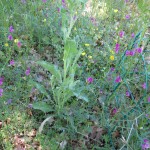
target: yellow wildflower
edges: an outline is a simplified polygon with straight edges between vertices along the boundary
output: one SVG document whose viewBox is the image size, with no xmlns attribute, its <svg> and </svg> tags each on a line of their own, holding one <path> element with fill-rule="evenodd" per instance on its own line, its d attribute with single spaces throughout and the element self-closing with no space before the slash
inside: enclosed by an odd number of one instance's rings
<svg viewBox="0 0 150 150">
<path fill-rule="evenodd" d="M 88 56 L 89 59 L 92 59 L 92 56 Z"/>
<path fill-rule="evenodd" d="M 5 47 L 8 47 L 10 45 L 7 43 L 5 43 Z"/>
<path fill-rule="evenodd" d="M 43 22 L 46 22 L 46 19 L 44 19 Z"/>
<path fill-rule="evenodd" d="M 18 43 L 19 41 L 20 40 L 16 39 L 15 38 L 14 43 Z"/>
<path fill-rule="evenodd" d="M 112 60 L 114 60 L 114 56 L 112 54 L 110 57 L 110 60 L 114 61 Z"/>
<path fill-rule="evenodd" d="M 76 31 L 77 30 L 75 26 L 74 30 Z"/>
<path fill-rule="evenodd" d="M 85 44 L 85 46 L 89 47 L 91 45 L 89 44 Z"/>
<path fill-rule="evenodd" d="M 84 56 L 87 54 L 84 52 L 83 51 L 81 55 Z"/>
<path fill-rule="evenodd" d="M 118 9 L 114 9 L 114 12 L 117 13 L 118 11 Z"/>
</svg>

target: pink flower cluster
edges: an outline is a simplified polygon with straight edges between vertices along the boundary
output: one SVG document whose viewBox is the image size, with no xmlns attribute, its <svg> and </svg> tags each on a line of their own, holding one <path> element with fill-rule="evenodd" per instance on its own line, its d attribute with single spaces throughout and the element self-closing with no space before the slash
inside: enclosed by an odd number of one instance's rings
<svg viewBox="0 0 150 150">
<path fill-rule="evenodd" d="M 134 56 L 137 52 L 137 54 L 141 54 L 143 50 L 141 50 L 143 49 L 139 47 L 139 48 L 134 49 L 136 50 L 130 50 L 132 51 L 128 50 L 126 52 L 126 56 Z"/>
</svg>

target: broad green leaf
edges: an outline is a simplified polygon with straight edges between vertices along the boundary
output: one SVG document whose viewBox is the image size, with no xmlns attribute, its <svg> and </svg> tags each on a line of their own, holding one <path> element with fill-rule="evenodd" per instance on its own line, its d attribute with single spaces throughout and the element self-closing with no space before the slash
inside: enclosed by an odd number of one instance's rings
<svg viewBox="0 0 150 150">
<path fill-rule="evenodd" d="M 31 80 L 29 80 L 29 83 L 35 86 L 41 93 L 45 95 L 49 98 L 49 95 L 46 91 L 45 87 L 42 85 L 38 83 Z"/>
<path fill-rule="evenodd" d="M 78 53 L 77 49 L 76 42 L 73 40 L 67 40 L 65 44 L 64 49 L 65 50 L 64 53 L 64 60 L 67 59 L 72 59 L 75 55 L 76 57 L 77 51 Z"/>
<path fill-rule="evenodd" d="M 43 68 L 49 71 L 50 71 L 51 74 L 55 77 L 56 77 L 57 81 L 61 83 L 62 81 L 61 77 L 61 73 L 60 72 L 56 66 L 45 61 L 38 61 L 37 64 L 41 65 Z"/>
<path fill-rule="evenodd" d="M 89 102 L 89 100 L 87 96 L 83 93 L 75 92 L 72 93 L 79 99 L 81 99 L 87 102 Z"/>
<path fill-rule="evenodd" d="M 43 111 L 44 113 L 51 112 L 54 110 L 49 106 L 51 105 L 49 105 L 45 102 L 35 102 L 37 103 L 33 103 L 32 107 L 35 109 Z"/>
</svg>

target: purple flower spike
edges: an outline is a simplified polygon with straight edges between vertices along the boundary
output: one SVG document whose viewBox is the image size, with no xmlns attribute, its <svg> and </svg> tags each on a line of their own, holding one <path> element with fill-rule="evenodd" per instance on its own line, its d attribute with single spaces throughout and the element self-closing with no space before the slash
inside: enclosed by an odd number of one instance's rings
<svg viewBox="0 0 150 150">
<path fill-rule="evenodd" d="M 148 97 L 148 102 L 150 102 L 150 97 Z"/>
<path fill-rule="evenodd" d="M 128 14 L 124 17 L 128 20 L 130 19 L 130 15 Z"/>
<path fill-rule="evenodd" d="M 143 142 L 142 146 L 142 150 L 145 150 L 150 148 L 150 143 L 148 139 L 144 139 Z"/>
<path fill-rule="evenodd" d="M 128 91 L 126 91 L 126 96 L 129 97 L 130 96 L 130 92 Z"/>
<path fill-rule="evenodd" d="M 25 72 L 25 73 L 27 76 L 30 75 L 30 68 L 28 68 Z"/>
<path fill-rule="evenodd" d="M 135 51 L 130 51 L 130 56 L 134 56 L 135 55 Z"/>
<path fill-rule="evenodd" d="M 2 77 L 0 77 L 0 86 L 3 84 L 4 78 Z"/>
<path fill-rule="evenodd" d="M 58 13 L 60 13 L 60 8 L 57 8 Z"/>
<path fill-rule="evenodd" d="M 142 53 L 142 48 L 137 48 L 136 51 L 138 53 Z"/>
<path fill-rule="evenodd" d="M 15 62 L 14 60 L 10 60 L 10 65 L 13 66 L 14 66 Z"/>
<path fill-rule="evenodd" d="M 3 90 L 4 89 L 0 88 L 0 98 L 3 94 Z"/>
<path fill-rule="evenodd" d="M 115 115 L 118 111 L 117 107 L 116 109 L 115 107 L 112 111 L 113 115 Z"/>
<path fill-rule="evenodd" d="M 28 108 L 32 108 L 32 104 L 28 104 Z"/>
<path fill-rule="evenodd" d="M 134 32 L 133 34 L 132 32 L 131 37 L 134 38 L 135 36 Z"/>
<path fill-rule="evenodd" d="M 88 83 L 92 83 L 93 82 L 93 78 L 92 77 L 88 77 L 87 80 Z"/>
<path fill-rule="evenodd" d="M 124 31 L 120 31 L 119 34 L 120 38 L 123 38 L 125 32 Z"/>
<path fill-rule="evenodd" d="M 12 99 L 8 99 L 10 100 L 7 100 L 7 105 L 10 105 L 12 103 Z"/>
<path fill-rule="evenodd" d="M 65 9 L 66 8 L 66 4 L 65 0 L 62 0 L 62 5 Z"/>
<path fill-rule="evenodd" d="M 9 35 L 8 36 L 8 40 L 11 40 L 12 42 L 13 38 L 11 34 Z"/>
<path fill-rule="evenodd" d="M 142 86 L 143 90 L 144 89 L 148 88 L 146 87 L 146 83 L 143 83 Z"/>
<path fill-rule="evenodd" d="M 12 32 L 10 33 L 14 32 L 14 30 L 13 26 L 10 26 L 9 28 L 9 32 Z"/>
<path fill-rule="evenodd" d="M 128 49 L 126 52 L 126 56 L 130 56 L 130 51 Z"/>
<path fill-rule="evenodd" d="M 120 44 L 117 43 L 115 47 L 115 52 L 118 53 L 120 49 Z"/>
<path fill-rule="evenodd" d="M 21 2 L 25 4 L 26 2 L 26 0 L 21 0 Z"/>
<path fill-rule="evenodd" d="M 43 3 L 46 3 L 48 1 L 46 0 L 42 0 Z"/>
<path fill-rule="evenodd" d="M 117 76 L 115 80 L 116 84 L 117 83 L 121 82 L 121 77 L 119 76 Z"/>
<path fill-rule="evenodd" d="M 21 48 L 21 44 L 22 45 L 20 41 L 17 43 L 18 48 Z"/>
</svg>

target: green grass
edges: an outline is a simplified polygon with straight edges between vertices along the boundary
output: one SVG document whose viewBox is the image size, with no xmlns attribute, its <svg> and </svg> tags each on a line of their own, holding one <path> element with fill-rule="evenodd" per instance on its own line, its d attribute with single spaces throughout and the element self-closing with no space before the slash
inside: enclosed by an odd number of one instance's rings
<svg viewBox="0 0 150 150">
<path fill-rule="evenodd" d="M 150 103 L 148 99 L 150 95 L 149 85 L 150 81 L 150 67 L 147 61 L 149 55 L 149 14 L 148 0 L 139 0 L 126 3 L 122 0 L 102 0 L 101 2 L 94 0 L 90 3 L 91 11 L 88 13 L 82 13 L 86 9 L 86 0 L 73 2 L 69 0 L 66 0 L 66 9 L 62 6 L 61 1 L 56 1 L 52 0 L 45 3 L 40 0 L 27 1 L 23 3 L 19 0 L 0 0 L 0 77 L 4 78 L 3 84 L 0 87 L 3 91 L 3 95 L 0 98 L 0 123 L 3 123 L 0 127 L 0 149 L 9 150 L 17 148 L 17 144 L 29 150 L 40 148 L 44 150 L 57 150 L 63 147 L 67 150 L 95 149 L 105 150 L 114 149 L 140 150 L 144 139 L 150 139 Z M 38 65 L 41 60 L 58 67 L 59 71 L 62 76 L 62 83 L 58 81 L 58 69 L 53 67 L 44 69 Z M 136 54 L 133 56 L 126 56 L 126 50 L 135 50 L 136 47 L 142 47 L 143 50 L 141 54 Z M 42 133 L 39 133 L 39 128 L 42 122 L 50 116 L 53 117 L 45 123 L 42 129 Z M 120 44 L 119 54 L 115 53 L 116 42 Z M 14 41 L 16 38 L 22 43 L 20 49 Z M 72 61 L 82 52 L 78 61 L 73 64 Z M 114 82 L 117 76 L 122 77 L 119 83 Z M 119 37 L 119 31 L 124 31 L 123 39 Z M 88 83 L 87 78 L 93 77 L 93 83 Z M 9 28 L 12 24 L 14 32 L 10 33 Z M 16 61 L 14 66 L 10 65 L 10 60 Z M 9 33 L 13 36 L 13 40 L 8 40 Z M 29 76 L 25 73 L 28 68 L 31 70 Z M 128 98 L 126 95 L 126 90 L 131 94 Z M 127 20 L 125 16 L 129 14 L 131 18 Z M 133 32 L 135 34 L 134 38 L 130 37 Z M 110 60 L 110 56 L 114 56 L 114 60 Z M 21 140 L 22 144 L 17 141 L 17 138 Z M 71 63 L 67 71 L 67 64 Z M 146 89 L 141 87 L 145 83 Z M 11 98 L 13 102 L 8 103 Z M 114 67 L 114 71 L 109 70 Z M 71 41 L 68 45 L 67 41 Z M 60 12 L 57 11 L 60 7 Z"/>
</svg>

